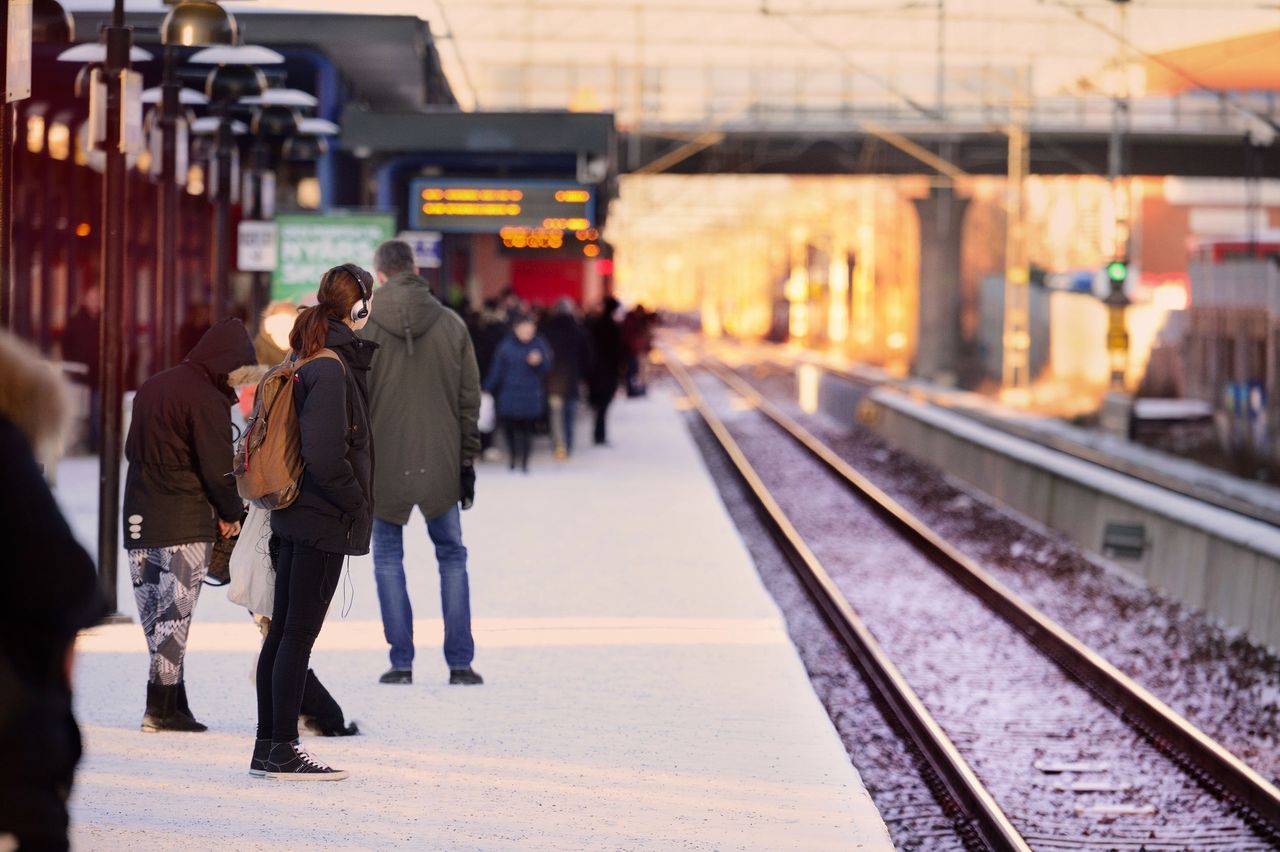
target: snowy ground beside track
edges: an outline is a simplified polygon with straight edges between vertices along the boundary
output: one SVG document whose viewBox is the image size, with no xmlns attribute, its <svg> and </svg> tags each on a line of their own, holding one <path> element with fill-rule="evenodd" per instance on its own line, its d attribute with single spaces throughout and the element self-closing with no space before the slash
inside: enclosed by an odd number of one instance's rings
<svg viewBox="0 0 1280 852">
<path fill-rule="evenodd" d="M 301 784 L 252 779 L 247 773 L 255 707 L 250 676 L 259 636 L 244 611 L 226 602 L 224 590 L 205 588 L 192 629 L 186 673 L 192 706 L 211 731 L 197 735 L 139 733 L 147 663 L 142 631 L 136 623 L 100 627 L 81 639 L 75 702 L 87 745 L 72 803 L 75 849 L 271 849 L 890 848 L 887 833 L 813 690 L 669 395 L 657 389 L 647 400 L 619 400 L 610 419 L 614 448 L 583 448 L 568 464 L 554 464 L 542 442 L 528 477 L 488 463 L 480 469 L 476 507 L 464 516 L 481 687 L 449 687 L 440 649 L 438 579 L 425 530 L 416 516 L 406 534 L 406 562 L 417 621 L 416 684 L 406 688 L 376 684 L 387 663 L 369 557 L 352 559 L 312 658 L 313 667 L 364 733 L 356 738 L 307 740 L 318 757 L 353 773 L 346 782 Z M 85 543 L 95 540 L 96 462 L 71 458 L 59 468 L 59 497 Z M 137 618 L 127 577 L 120 578 L 120 609 Z"/>
</svg>

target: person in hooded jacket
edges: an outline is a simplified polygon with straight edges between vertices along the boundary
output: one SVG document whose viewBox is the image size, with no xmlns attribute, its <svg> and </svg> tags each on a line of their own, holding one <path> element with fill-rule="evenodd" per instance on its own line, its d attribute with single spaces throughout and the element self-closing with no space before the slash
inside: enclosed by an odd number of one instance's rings
<svg viewBox="0 0 1280 852">
<path fill-rule="evenodd" d="M 0 471 L 0 532 L 6 547 L 0 566 L 0 698 L 0 848 L 55 850 L 68 849 L 68 800 L 82 743 L 73 713 L 71 671 L 76 633 L 97 623 L 106 612 L 93 561 L 76 540 L 42 474 L 40 460 L 52 461 L 67 433 L 71 410 L 67 386 L 56 368 L 8 332 L 0 331 Z"/>
<path fill-rule="evenodd" d="M 506 435 L 510 457 L 509 468 L 514 471 L 518 461 L 522 471 L 527 473 L 533 433 L 546 408 L 544 378 L 552 367 L 552 354 L 546 340 L 538 334 L 533 318 L 521 316 L 514 319 L 512 332 L 498 349 L 484 385 L 484 390 L 494 395 L 497 414 Z"/>
<path fill-rule="evenodd" d="M 372 542 L 375 577 L 391 668 L 379 678 L 383 684 L 411 684 L 414 655 L 413 616 L 405 578 L 402 532 L 416 506 L 423 515 L 438 564 L 444 631 L 444 655 L 452 685 L 480 685 L 484 681 L 472 667 L 475 650 L 471 626 L 467 549 L 463 543 L 460 510 L 471 508 L 475 494 L 475 457 L 482 451 L 477 423 L 480 404 L 479 373 L 472 342 L 463 319 L 440 303 L 416 272 L 412 248 L 401 240 L 385 241 L 374 254 L 375 271 L 381 283 L 374 300 L 370 320 L 362 335 L 381 345 L 371 375 L 371 410 L 374 434 L 381 456 L 374 483 L 377 505 Z"/>
<path fill-rule="evenodd" d="M 574 303 L 566 297 L 557 302 L 550 318 L 545 322 L 542 332 L 552 351 L 552 364 L 547 379 L 549 423 L 556 459 L 565 460 L 573 451 L 576 408 L 588 355 L 588 344 L 584 330 L 575 313 Z"/>
<path fill-rule="evenodd" d="M 300 312 L 290 334 L 291 356 L 301 363 L 295 374 L 293 392 L 304 469 L 297 498 L 289 506 L 272 511 L 271 529 L 279 538 L 272 619 L 257 662 L 258 726 L 249 772 L 254 775 L 295 780 L 341 780 L 349 775 L 312 757 L 299 743 L 298 721 L 311 651 L 338 583 L 345 558 L 368 553 L 372 523 L 374 458 L 368 407 L 367 375 L 376 347 L 355 334 L 368 321 L 373 275 L 352 263 L 326 271 L 317 293 L 317 304 Z"/>
<path fill-rule="evenodd" d="M 147 379 L 136 393 L 125 449 L 128 466 L 123 507 L 124 540 L 138 612 L 150 653 L 146 708 L 141 730 L 200 732 L 207 728 L 195 719 L 187 702 L 183 666 L 190 622 L 197 603 L 215 538 L 237 535 L 244 508 L 232 476 L 233 450 L 230 408 L 236 400 L 233 373 L 256 363 L 251 339 L 240 320 L 227 319 L 210 328 L 182 362 Z"/>
</svg>

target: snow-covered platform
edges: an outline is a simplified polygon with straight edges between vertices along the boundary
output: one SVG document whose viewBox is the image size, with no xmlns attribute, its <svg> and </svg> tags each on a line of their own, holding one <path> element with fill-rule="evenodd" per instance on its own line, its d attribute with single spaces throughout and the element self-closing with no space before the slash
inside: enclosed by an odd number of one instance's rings
<svg viewBox="0 0 1280 852">
<path fill-rule="evenodd" d="M 481 467 L 476 507 L 464 516 L 481 687 L 449 687 L 442 655 L 437 572 L 425 531 L 416 516 L 405 538 L 409 584 L 419 622 L 414 686 L 378 685 L 387 664 L 370 559 L 351 559 L 311 664 L 363 732 L 360 737 L 307 740 L 319 757 L 352 773 L 349 781 L 292 785 L 248 776 L 255 710 L 250 674 L 258 644 L 257 629 L 220 589 L 205 588 L 191 633 L 186 679 L 193 709 L 211 730 L 199 735 L 139 733 L 147 665 L 143 633 L 137 623 L 99 627 L 80 641 L 75 696 L 87 747 L 71 805 L 76 849 L 198 849 L 391 848 L 438 849 L 721 848 L 890 849 L 889 835 L 818 700 L 670 396 L 658 388 L 645 400 L 620 400 L 611 412 L 612 448 L 583 447 L 569 463 L 554 464 L 542 446 L 527 477 L 493 464 Z M 89 460 L 70 460 L 60 468 L 59 496 L 85 542 L 95 537 L 96 466 Z M 120 583 L 120 610 L 136 616 L 127 576 Z"/>
</svg>

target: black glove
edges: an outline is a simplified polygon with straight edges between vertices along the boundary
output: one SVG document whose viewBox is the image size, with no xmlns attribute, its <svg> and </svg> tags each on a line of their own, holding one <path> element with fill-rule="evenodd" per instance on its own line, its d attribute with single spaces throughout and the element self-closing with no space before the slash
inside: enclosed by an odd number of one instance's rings
<svg viewBox="0 0 1280 852">
<path fill-rule="evenodd" d="M 460 481 L 460 495 L 461 509 L 466 510 L 470 509 L 474 503 L 476 474 L 472 463 L 464 463 L 461 468 Z"/>
</svg>

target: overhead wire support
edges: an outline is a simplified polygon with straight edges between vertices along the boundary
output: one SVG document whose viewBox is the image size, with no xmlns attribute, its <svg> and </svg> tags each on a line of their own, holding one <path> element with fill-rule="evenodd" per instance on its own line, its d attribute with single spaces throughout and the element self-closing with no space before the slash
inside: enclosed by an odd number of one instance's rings
<svg viewBox="0 0 1280 852">
<path fill-rule="evenodd" d="M 1104 33 L 1132 52 L 1180 77 L 1194 88 L 1202 92 L 1216 97 L 1249 118 L 1263 123 L 1276 133 L 1280 133 L 1280 123 L 1265 113 L 1260 112 L 1246 104 L 1233 92 L 1210 86 L 1180 66 L 1153 52 L 1141 48 L 1123 32 L 1091 17 L 1077 5 L 1065 0 L 1039 0 L 1061 9 L 1087 25 Z"/>
<path fill-rule="evenodd" d="M 815 45 L 833 53 L 847 70 L 865 77 L 896 97 L 905 104 L 927 118 L 940 121 L 945 119 L 937 109 L 924 105 L 886 78 L 847 58 L 845 49 L 840 45 L 818 37 L 800 25 L 789 12 L 782 12 L 770 8 L 768 2 L 761 2 L 759 13 L 762 17 L 777 19 Z"/>
<path fill-rule="evenodd" d="M 443 0 L 435 0 L 435 4 L 440 13 L 441 20 L 446 28 L 446 32 L 432 37 L 441 40 L 449 40 L 453 46 L 453 50 L 459 69 L 472 97 L 472 110 L 479 110 L 481 106 L 480 94 L 473 81 L 466 63 L 461 51 L 458 40 L 448 16 L 447 10 Z"/>
</svg>

